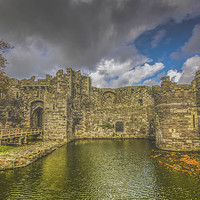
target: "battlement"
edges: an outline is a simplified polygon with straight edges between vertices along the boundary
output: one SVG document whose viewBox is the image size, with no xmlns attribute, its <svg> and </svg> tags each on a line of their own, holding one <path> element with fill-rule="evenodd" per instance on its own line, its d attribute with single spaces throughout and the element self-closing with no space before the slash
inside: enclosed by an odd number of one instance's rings
<svg viewBox="0 0 200 200">
<path fill-rule="evenodd" d="M 169 76 L 163 77 L 161 86 L 155 86 L 151 87 L 145 86 L 131 86 L 113 89 L 92 87 L 90 77 L 82 75 L 80 71 L 75 71 L 70 68 L 66 68 L 66 74 L 62 69 L 58 70 L 55 77 L 46 74 L 46 79 L 37 79 L 34 75 L 29 79 L 18 80 L 16 79 L 11 79 L 11 92 L 16 99 L 20 98 L 24 105 L 20 109 L 23 114 L 23 119 L 19 125 L 20 127 L 31 128 L 37 128 L 39 125 L 44 131 L 44 139 L 61 140 L 68 140 L 86 138 L 155 138 L 157 147 L 167 150 L 200 150 L 200 129 L 199 125 L 200 115 L 200 71 L 197 71 L 194 79 L 190 85 L 180 85 L 170 81 Z M 8 119 L 10 114 L 5 110 L 4 116 L 8 116 L 3 126 L 11 126 Z"/>
<path fill-rule="evenodd" d="M 157 128 L 156 139 L 157 147 L 168 150 L 198 150 L 200 146 L 199 143 L 199 135 L 198 118 L 199 120 L 197 101 L 198 100 L 196 87 L 198 88 L 196 84 L 197 82 L 197 75 L 193 82 L 189 85 L 179 85 L 176 83 L 172 83 L 169 79 L 169 77 L 164 77 L 160 80 L 162 80 L 161 87 L 157 86 L 153 86 L 154 102 L 155 109 L 156 113 L 157 122 L 156 126 Z M 198 71 L 197 74 L 200 74 Z"/>
</svg>

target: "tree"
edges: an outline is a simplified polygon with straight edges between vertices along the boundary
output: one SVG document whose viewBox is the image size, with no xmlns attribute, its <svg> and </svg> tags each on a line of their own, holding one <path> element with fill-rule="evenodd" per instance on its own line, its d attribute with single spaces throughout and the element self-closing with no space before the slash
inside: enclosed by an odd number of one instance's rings
<svg viewBox="0 0 200 200">
<path fill-rule="evenodd" d="M 8 77 L 4 75 L 4 70 L 6 66 L 7 62 L 7 59 L 2 55 L 5 54 L 8 50 L 13 48 L 10 44 L 5 42 L 6 41 L 0 40 L 0 93 L 1 93 L 8 89 L 9 83 L 9 79 Z"/>
<path fill-rule="evenodd" d="M 18 97 L 15 96 L 15 92 L 13 95 L 12 90 L 9 90 L 10 80 L 6 75 L 5 77 L 5 73 L 4 71 L 7 63 L 7 59 L 4 56 L 4 54 L 8 52 L 9 50 L 13 48 L 10 44 L 2 40 L 0 40 L 0 127 L 1 125 L 5 126 L 7 122 L 8 123 L 10 127 L 14 127 L 19 126 L 23 119 L 23 110 L 21 110 L 22 105 L 23 107 L 23 102 L 22 98 Z"/>
<path fill-rule="evenodd" d="M 9 85 L 9 78 L 6 76 L 5 76 L 3 72 L 0 72 L 0 93 L 2 93 L 6 91 L 8 89 Z"/>
<path fill-rule="evenodd" d="M 23 115 L 24 115 L 23 111 L 22 107 L 23 109 L 24 102 L 21 97 L 16 98 L 12 93 L 13 92 L 7 92 L 5 96 L 4 96 L 0 102 L 0 125 L 1 123 L 4 127 L 7 121 L 8 122 L 10 127 L 14 127 L 13 128 L 19 125 L 23 120 Z"/>
<path fill-rule="evenodd" d="M 0 72 L 4 72 L 5 67 L 7 63 L 7 59 L 2 55 L 8 51 L 8 50 L 13 48 L 11 45 L 2 40 L 0 40 Z"/>
</svg>

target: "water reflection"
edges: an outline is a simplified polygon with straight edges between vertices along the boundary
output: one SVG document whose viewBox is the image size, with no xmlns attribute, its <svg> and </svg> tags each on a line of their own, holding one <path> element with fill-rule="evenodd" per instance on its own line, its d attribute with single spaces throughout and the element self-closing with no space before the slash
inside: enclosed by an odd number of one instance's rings
<svg viewBox="0 0 200 200">
<path fill-rule="evenodd" d="M 52 153 L 52 154 L 25 168 L 0 173 L 0 194 L 3 199 L 127 199 L 142 198 L 165 199 L 191 199 L 200 196 L 200 186 L 199 181 L 184 174 L 170 171 L 165 168 L 159 167 L 150 156 L 153 146 L 152 142 L 145 140 L 128 139 L 130 140 L 86 140 L 76 141 L 69 144 Z"/>
<path fill-rule="evenodd" d="M 155 193 L 157 197 L 161 198 L 165 197 L 167 199 L 200 199 L 200 184 L 199 180 L 195 177 L 192 177 L 187 174 L 178 171 L 174 171 L 170 169 L 164 168 L 159 167 L 161 166 L 156 166 L 156 174 L 157 180 Z"/>
</svg>

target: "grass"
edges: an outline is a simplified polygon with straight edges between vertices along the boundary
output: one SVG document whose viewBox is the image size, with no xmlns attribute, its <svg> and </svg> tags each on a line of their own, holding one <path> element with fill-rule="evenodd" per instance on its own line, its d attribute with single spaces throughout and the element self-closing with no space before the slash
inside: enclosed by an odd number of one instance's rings
<svg viewBox="0 0 200 200">
<path fill-rule="evenodd" d="M 15 148 L 14 147 L 8 146 L 1 146 L 0 144 L 0 152 L 6 152 L 11 150 Z"/>
<path fill-rule="evenodd" d="M 107 128 L 108 129 L 113 129 L 114 127 L 115 126 L 110 124 L 110 123 L 106 123 L 102 125 L 98 125 L 98 126 L 103 128 L 103 129 Z"/>
</svg>

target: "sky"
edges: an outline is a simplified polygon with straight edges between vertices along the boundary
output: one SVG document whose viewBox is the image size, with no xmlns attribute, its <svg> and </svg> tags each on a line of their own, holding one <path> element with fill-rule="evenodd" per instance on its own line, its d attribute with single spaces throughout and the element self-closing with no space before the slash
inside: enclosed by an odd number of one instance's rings
<svg viewBox="0 0 200 200">
<path fill-rule="evenodd" d="M 190 84 L 194 77 L 196 71 L 200 69 L 200 0 L 0 0 L 0 39 L 10 43 L 14 48 L 6 52 L 5 56 L 8 62 L 5 72 L 10 77 L 19 79 L 28 78 L 35 76 L 38 78 L 45 78 L 46 74 L 55 76 L 57 70 L 62 68 L 65 72 L 66 67 L 71 67 L 75 70 L 81 70 L 82 74 L 92 77 L 92 85 L 101 88 L 115 88 L 129 86 L 145 85 L 149 86 L 161 84 L 160 78 L 167 75 L 170 76 L 171 81 L 181 84 Z"/>
</svg>

